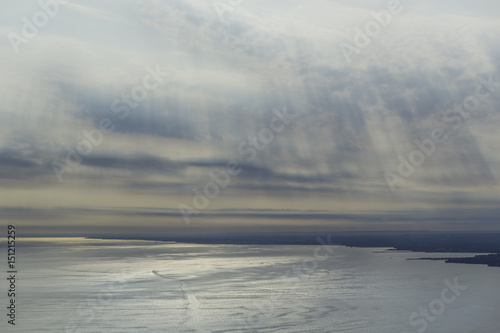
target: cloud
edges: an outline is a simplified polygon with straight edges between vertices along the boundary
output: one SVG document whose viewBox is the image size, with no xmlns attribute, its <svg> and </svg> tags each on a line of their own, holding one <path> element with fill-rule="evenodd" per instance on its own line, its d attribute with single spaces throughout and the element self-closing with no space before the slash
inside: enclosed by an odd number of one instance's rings
<svg viewBox="0 0 500 333">
<path fill-rule="evenodd" d="M 15 56 L 8 41 L 0 45 L 5 72 L 0 84 L 3 101 L 0 111 L 0 177 L 3 185 L 25 191 L 30 181 L 43 186 L 38 195 L 43 199 L 47 190 L 62 196 L 70 187 L 87 189 L 91 196 L 106 187 L 127 203 L 139 200 L 139 193 L 151 200 L 163 201 L 166 208 L 174 210 L 180 201 L 190 201 L 192 186 L 201 186 L 212 181 L 208 172 L 222 170 L 230 159 L 239 161 L 243 171 L 232 182 L 213 209 L 228 205 L 257 209 L 266 202 L 307 210 L 308 205 L 330 205 L 328 198 L 335 198 L 339 214 L 325 213 L 323 220 L 340 218 L 365 223 L 365 215 L 353 212 L 355 206 L 399 213 L 400 205 L 433 208 L 438 220 L 452 224 L 446 213 L 464 202 L 474 203 L 476 210 L 489 209 L 489 200 L 497 202 L 500 158 L 497 153 L 500 89 L 483 102 L 479 114 L 464 120 L 459 130 L 449 131 L 451 125 L 443 120 L 443 113 L 474 92 L 480 76 L 492 73 L 497 82 L 500 78 L 499 22 L 493 8 L 498 7 L 495 1 L 482 1 L 490 7 L 448 1 L 438 4 L 432 1 L 405 4 L 404 13 L 393 17 L 391 23 L 347 62 L 338 43 L 352 43 L 357 30 L 373 19 L 369 12 L 384 9 L 385 2 L 315 0 L 306 4 L 296 1 L 246 2 L 220 20 L 211 3 L 189 0 L 139 2 L 130 0 L 71 4 L 62 10 Z M 385 170 L 398 170 L 398 155 L 406 157 L 417 148 L 415 141 L 429 138 L 434 128 L 447 128 L 449 137 L 401 187 L 398 194 L 391 193 L 384 177 Z M 52 161 L 64 163 L 68 149 L 85 139 L 84 132 L 98 127 L 102 118 L 110 118 L 116 127 L 90 155 L 83 158 L 81 166 L 64 175 L 68 182 L 60 185 L 52 170 Z M 175 71 L 123 120 L 110 106 L 143 80 L 147 67 L 157 65 Z M 268 126 L 275 109 L 285 106 L 297 117 L 250 161 L 238 152 L 238 146 Z M 3 22 L 0 32 L 20 31 L 23 17 L 33 15 L 29 6 L 17 4 Z M 275 215 L 241 215 L 230 213 L 219 217 L 277 219 Z M 280 215 L 283 219 L 323 219 L 297 210 L 295 217 Z M 414 223 L 407 215 L 395 215 L 394 224 Z M 373 223 L 383 223 L 382 215 L 373 214 Z M 492 225 L 486 216 L 481 223 Z"/>
</svg>

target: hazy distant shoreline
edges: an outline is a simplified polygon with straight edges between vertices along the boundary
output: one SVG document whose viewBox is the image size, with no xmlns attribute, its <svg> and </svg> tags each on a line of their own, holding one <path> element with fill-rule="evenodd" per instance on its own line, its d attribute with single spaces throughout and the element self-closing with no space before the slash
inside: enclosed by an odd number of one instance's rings
<svg viewBox="0 0 500 333">
<path fill-rule="evenodd" d="M 435 258 L 415 258 L 411 260 L 442 260 L 448 263 L 483 264 L 493 267 L 500 267 L 500 233 L 482 232 L 471 233 L 451 232 L 423 232 L 418 233 L 400 232 L 349 232 L 329 233 L 325 232 L 317 233 L 238 233 L 216 234 L 176 235 L 132 237 L 124 235 L 115 236 L 87 237 L 91 239 L 109 239 L 160 241 L 200 244 L 269 245 L 318 245 L 318 237 L 327 240 L 329 245 L 338 245 L 352 247 L 371 247 L 386 248 L 390 251 L 403 251 L 433 253 L 481 253 L 481 255 L 470 257 L 453 258 L 449 257 Z M 483 253 L 490 253 L 488 256 Z"/>
</svg>

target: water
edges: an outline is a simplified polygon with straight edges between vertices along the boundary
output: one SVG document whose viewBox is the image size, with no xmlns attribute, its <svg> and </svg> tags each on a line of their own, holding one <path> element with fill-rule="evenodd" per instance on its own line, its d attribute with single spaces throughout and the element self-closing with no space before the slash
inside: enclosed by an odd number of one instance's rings
<svg viewBox="0 0 500 333">
<path fill-rule="evenodd" d="M 50 239 L 21 239 L 18 245 L 18 286 L 16 332 L 255 332 L 414 332 L 418 331 L 456 333 L 499 332 L 500 289 L 498 285 L 500 269 L 474 265 L 448 264 L 436 261 L 408 261 L 405 259 L 430 255 L 417 253 L 388 251 L 378 248 L 350 248 L 339 246 L 324 248 L 308 246 L 201 245 L 142 241 L 120 241 L 69 239 L 60 240 Z M 453 284 L 455 277 L 459 284 L 468 287 L 457 296 L 449 291 L 444 295 L 453 302 L 440 302 L 446 279 Z M 428 319 L 418 314 L 419 308 L 431 306 L 437 314 L 428 313 Z M 0 325 L 2 332 L 11 330 L 5 317 Z M 418 315 L 411 326 L 409 318 L 415 311 Z M 7 304 L 6 296 L 2 290 L 2 303 Z M 437 258 L 451 254 L 431 254 Z"/>
</svg>

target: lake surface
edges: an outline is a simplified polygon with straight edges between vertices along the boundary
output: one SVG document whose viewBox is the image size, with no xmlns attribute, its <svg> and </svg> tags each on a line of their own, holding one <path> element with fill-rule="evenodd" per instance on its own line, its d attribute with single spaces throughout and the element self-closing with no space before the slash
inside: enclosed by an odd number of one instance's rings
<svg viewBox="0 0 500 333">
<path fill-rule="evenodd" d="M 15 331 L 20 332 L 357 332 L 361 333 L 376 332 L 422 332 L 487 333 L 500 331 L 500 287 L 500 269 L 477 265 L 448 264 L 438 261 L 408 261 L 407 258 L 464 256 L 469 254 L 430 254 L 390 251 L 379 248 L 351 248 L 340 246 L 309 246 L 213 245 L 121 240 L 89 240 L 80 239 L 20 239 L 17 245 L 17 314 Z M 3 313 L 0 331 L 14 331 Z M 1 290 L 3 309 L 7 304 L 5 279 Z M 453 292 L 445 281 L 459 286 Z"/>
</svg>

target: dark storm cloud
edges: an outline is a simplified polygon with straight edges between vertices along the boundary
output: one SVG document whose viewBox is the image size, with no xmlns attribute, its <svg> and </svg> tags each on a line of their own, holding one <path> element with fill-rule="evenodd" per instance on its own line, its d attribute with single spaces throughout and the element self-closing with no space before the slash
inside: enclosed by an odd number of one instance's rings
<svg viewBox="0 0 500 333">
<path fill-rule="evenodd" d="M 175 161 L 151 155 L 134 155 L 129 157 L 121 155 L 113 155 L 111 156 L 89 156 L 82 161 L 82 164 L 85 165 L 96 168 L 110 168 L 121 169 L 138 172 L 147 172 L 154 171 L 159 173 L 168 172 L 177 172 L 188 167 L 210 168 L 219 167 L 225 167 L 226 163 L 222 161 L 210 160 L 204 161 L 200 160 L 186 161 Z"/>
<path fill-rule="evenodd" d="M 36 167 L 39 165 L 33 159 L 27 158 L 23 156 L 17 152 L 13 151 L 7 151 L 3 150 L 5 151 L 0 151 L 0 168 L 2 169 L 11 167 L 27 169 Z"/>
<path fill-rule="evenodd" d="M 151 156 L 135 156 L 131 157 L 115 156 L 89 156 L 83 160 L 82 164 L 88 166 L 96 168 L 108 168 L 121 169 L 139 172 L 148 172 L 152 171 L 164 173 L 165 172 L 176 172 L 180 167 L 179 163 L 172 162 L 167 159 Z"/>
<path fill-rule="evenodd" d="M 152 110 L 141 111 L 141 110 L 137 113 L 131 114 L 128 118 L 118 124 L 116 130 L 118 132 L 130 134 L 141 134 L 171 138 L 189 140 L 201 139 L 195 128 L 186 119 L 182 119 L 178 116 L 181 112 L 168 114 L 156 113 Z"/>
<path fill-rule="evenodd" d="M 9 148 L 4 148 L 0 150 L 0 178 L 18 180 L 31 179 L 48 175 L 52 172 L 51 164 L 51 156 L 46 144 L 40 137 L 36 137 L 28 134 L 25 137 L 13 136 L 10 141 Z M 24 183 L 20 186 L 25 186 Z"/>
<path fill-rule="evenodd" d="M 109 168 L 120 169 L 142 173 L 146 173 L 154 172 L 167 175 L 178 174 L 182 172 L 187 172 L 187 168 L 198 168 L 205 169 L 206 177 L 212 171 L 217 172 L 225 169 L 227 165 L 228 161 L 224 160 L 191 160 L 175 161 L 150 155 L 136 155 L 127 157 L 115 155 L 116 156 L 90 156 L 83 159 L 82 164 L 96 169 L 103 168 Z M 274 171 L 268 168 L 249 164 L 239 163 L 242 172 L 236 178 L 242 180 L 277 181 L 318 184 L 332 181 L 332 178 L 327 176 L 314 174 L 308 175 L 290 174 Z M 189 176 L 189 174 L 184 175 Z"/>
<path fill-rule="evenodd" d="M 129 107 L 120 101 L 121 95 L 128 94 L 133 85 L 123 85 L 121 91 L 116 89 L 110 90 L 97 90 L 83 86 L 71 87 L 64 83 L 57 83 L 61 90 L 72 94 L 80 107 L 71 114 L 77 119 L 90 120 L 95 128 L 99 128 L 100 121 L 105 118 L 110 118 L 115 126 L 114 132 L 134 135 L 139 134 L 189 140 L 200 139 L 201 137 L 197 130 L 196 119 L 190 111 L 190 105 L 182 105 L 183 101 L 177 98 L 155 96 L 154 91 L 149 93 L 148 97 L 145 101 L 138 103 L 136 107 Z M 115 111 L 111 106 L 114 101 L 118 101 L 117 106 L 127 108 L 126 118 L 122 119 L 124 111 Z M 173 83 L 169 81 L 162 83 L 162 87 L 168 89 Z"/>
<path fill-rule="evenodd" d="M 239 179 L 236 181 L 233 179 L 228 188 L 229 196 L 239 196 L 243 197 L 256 193 L 284 197 L 299 197 L 304 195 L 319 194 L 330 195 L 352 193 L 359 193 L 360 191 L 338 187 L 319 186 L 318 184 L 311 185 L 305 184 L 285 184 L 278 179 L 271 179 L 254 178 L 254 179 L 245 181 Z M 159 182 L 134 181 L 123 184 L 123 188 L 130 190 L 158 194 L 156 195 L 171 193 L 169 194 L 190 193 L 193 187 L 206 185 L 202 182 L 197 183 L 199 184 L 174 182 Z M 210 178 L 206 183 L 214 181 Z"/>
</svg>

